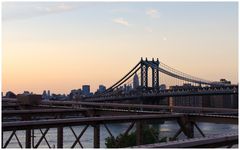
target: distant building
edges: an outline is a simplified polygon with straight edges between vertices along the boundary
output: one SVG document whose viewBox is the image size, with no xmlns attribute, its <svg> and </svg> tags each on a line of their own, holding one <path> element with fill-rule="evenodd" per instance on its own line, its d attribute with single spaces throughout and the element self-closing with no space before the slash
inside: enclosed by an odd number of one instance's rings
<svg viewBox="0 0 240 150">
<path fill-rule="evenodd" d="M 220 81 L 211 82 L 216 85 L 212 85 L 215 86 L 222 86 L 223 84 L 227 86 L 230 85 L 231 85 L 231 81 L 225 80 L 227 79 L 220 79 Z"/>
<path fill-rule="evenodd" d="M 106 89 L 107 88 L 103 85 L 99 85 L 99 87 L 98 92 L 101 93 L 105 91 Z"/>
<path fill-rule="evenodd" d="M 12 93 L 14 92 L 8 91 L 6 94 L 6 98 L 16 98 L 16 94 Z"/>
<path fill-rule="evenodd" d="M 48 99 L 48 96 L 46 90 L 44 90 L 42 95 L 42 99 Z"/>
<path fill-rule="evenodd" d="M 48 98 L 49 100 L 51 96 L 50 91 L 49 89 L 47 93 Z"/>
<path fill-rule="evenodd" d="M 64 94 L 54 94 L 53 92 L 51 99 L 52 100 L 68 100 L 68 97 Z"/>
<path fill-rule="evenodd" d="M 166 85 L 165 84 L 161 84 L 159 87 L 160 90 L 166 90 Z"/>
<path fill-rule="evenodd" d="M 123 89 L 123 91 L 126 95 L 128 93 L 133 89 L 131 83 L 130 85 L 124 84 Z"/>
<path fill-rule="evenodd" d="M 46 93 L 46 90 L 44 90 L 42 95 L 42 99 L 49 100 L 51 99 L 50 91 L 49 89 Z"/>
<path fill-rule="evenodd" d="M 83 85 L 82 87 L 82 91 L 83 95 L 88 96 L 90 95 L 90 85 Z"/>
<path fill-rule="evenodd" d="M 137 74 L 135 74 L 133 80 L 133 89 L 137 89 L 138 86 L 139 88 L 139 79 Z"/>
<path fill-rule="evenodd" d="M 25 91 L 24 90 L 23 95 L 29 95 L 34 94 L 32 92 L 30 93 L 29 91 Z"/>
<path fill-rule="evenodd" d="M 73 91 L 72 89 L 69 95 L 69 98 L 70 100 L 78 98 L 82 95 L 82 90 L 80 89 L 76 90 L 75 88 Z"/>
<path fill-rule="evenodd" d="M 231 81 L 227 81 L 226 79 L 220 79 L 220 82 L 225 84 L 230 85 L 231 83 Z"/>
</svg>

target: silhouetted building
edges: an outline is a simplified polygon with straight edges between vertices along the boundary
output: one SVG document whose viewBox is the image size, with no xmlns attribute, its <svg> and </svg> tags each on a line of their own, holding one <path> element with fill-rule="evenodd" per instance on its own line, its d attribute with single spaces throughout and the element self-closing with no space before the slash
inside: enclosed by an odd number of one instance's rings
<svg viewBox="0 0 240 150">
<path fill-rule="evenodd" d="M 130 92 L 132 90 L 132 86 L 130 85 L 124 84 L 123 89 L 123 91 L 125 94 Z"/>
<path fill-rule="evenodd" d="M 16 94 L 12 93 L 14 92 L 8 91 L 6 94 L 6 98 L 16 98 Z"/>
<path fill-rule="evenodd" d="M 103 85 L 99 85 L 99 87 L 98 92 L 101 93 L 105 91 L 106 89 L 107 88 Z"/>
<path fill-rule="evenodd" d="M 44 90 L 42 95 L 42 99 L 48 99 L 48 96 L 46 90 Z"/>
<path fill-rule="evenodd" d="M 166 85 L 165 84 L 161 84 L 159 87 L 160 90 L 166 90 Z"/>
<path fill-rule="evenodd" d="M 82 91 L 83 95 L 88 96 L 90 95 L 90 85 L 83 85 L 82 87 Z"/>
<path fill-rule="evenodd" d="M 221 84 L 222 83 L 226 83 L 224 84 L 230 85 L 231 83 L 231 81 L 227 81 L 226 79 L 220 79 Z"/>
<path fill-rule="evenodd" d="M 222 86 L 223 84 L 227 86 L 231 85 L 231 81 L 229 81 L 225 79 L 220 79 L 220 81 L 211 82 L 215 84 L 216 85 L 211 85 L 216 87 L 217 86 Z"/>
<path fill-rule="evenodd" d="M 80 89 L 76 90 L 75 88 L 73 91 L 72 89 L 69 95 L 69 98 L 70 100 L 78 98 L 82 95 L 82 90 Z"/>
<path fill-rule="evenodd" d="M 51 96 L 50 91 L 49 89 L 47 93 L 48 98 L 49 100 Z"/>
<path fill-rule="evenodd" d="M 23 95 L 29 95 L 33 94 L 33 92 L 25 91 L 24 90 Z"/>
<path fill-rule="evenodd" d="M 137 89 L 138 86 L 139 88 L 139 79 L 137 74 L 135 73 L 133 80 L 133 89 Z"/>
<path fill-rule="evenodd" d="M 53 93 L 51 97 L 51 100 L 68 100 L 68 97 L 64 94 L 55 94 Z"/>
</svg>

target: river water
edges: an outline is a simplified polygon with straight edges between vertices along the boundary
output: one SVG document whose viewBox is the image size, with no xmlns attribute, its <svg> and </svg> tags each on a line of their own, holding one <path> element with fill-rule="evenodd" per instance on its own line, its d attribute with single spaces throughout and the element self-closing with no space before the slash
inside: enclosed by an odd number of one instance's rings
<svg viewBox="0 0 240 150">
<path fill-rule="evenodd" d="M 207 123 L 198 123 L 198 125 L 203 132 L 206 136 L 222 134 L 226 133 L 238 133 L 238 125 L 221 124 Z M 176 121 L 165 121 L 164 124 L 159 125 L 159 137 L 173 137 L 179 128 L 179 126 Z M 80 140 L 84 148 L 93 148 L 93 129 L 90 125 L 83 135 Z M 73 143 L 75 140 L 74 134 L 72 132 L 69 127 L 65 127 L 64 130 L 64 140 L 63 138 L 64 143 L 64 145 L 63 143 L 64 148 L 70 148 Z M 115 137 L 126 130 L 130 124 L 128 123 L 124 123 L 120 124 L 107 124 L 108 127 L 112 133 Z M 46 136 L 46 138 L 48 141 L 51 147 L 56 147 L 57 143 L 57 132 L 56 128 L 51 128 L 48 132 Z M 101 148 L 105 148 L 105 140 L 109 135 L 110 136 L 104 126 L 100 126 L 100 144 Z M 24 148 L 25 138 L 25 131 L 16 131 L 17 135 L 23 146 Z M 17 141 L 15 137 L 13 137 L 7 148 L 19 148 L 18 142 Z M 34 129 L 35 139 L 35 144 L 36 144 L 41 135 L 41 132 L 37 128 L 35 131 Z M 75 126 L 77 127 L 73 127 L 73 129 L 77 135 L 78 136 L 84 127 L 85 126 Z M 11 132 L 4 132 L 3 139 L 5 144 L 6 141 L 9 137 Z M 38 148 L 48 148 L 47 144 L 46 143 L 44 139 Z M 201 135 L 195 127 L 194 130 L 195 137 L 201 137 Z M 181 139 L 186 139 L 185 134 L 181 133 L 178 138 Z M 78 142 L 75 148 L 80 148 L 80 144 L 79 146 Z M 134 127 L 131 131 L 135 131 Z M 43 129 L 43 133 L 44 131 L 46 129 Z"/>
</svg>

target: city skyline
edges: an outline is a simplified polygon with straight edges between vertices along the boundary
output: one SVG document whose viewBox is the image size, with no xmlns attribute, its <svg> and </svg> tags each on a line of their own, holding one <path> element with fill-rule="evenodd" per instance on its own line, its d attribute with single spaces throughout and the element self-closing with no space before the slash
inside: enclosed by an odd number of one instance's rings
<svg viewBox="0 0 240 150">
<path fill-rule="evenodd" d="M 156 58 L 170 66 L 189 74 L 205 79 L 214 81 L 225 78 L 235 84 L 238 84 L 237 53 L 237 2 L 202 2 L 198 3 L 194 2 L 177 2 L 127 3 L 128 2 L 114 3 L 60 2 L 35 3 L 33 2 L 4 2 L 2 6 L 3 22 L 2 21 L 3 29 L 3 71 L 2 92 L 12 91 L 17 93 L 21 93 L 26 90 L 32 91 L 36 93 L 42 93 L 42 91 L 48 89 L 54 93 L 69 93 L 71 89 L 77 89 L 86 84 L 91 85 L 91 91 L 95 91 L 101 83 L 107 87 L 107 88 L 117 81 L 135 65 L 139 61 L 141 57 Z"/>
</svg>

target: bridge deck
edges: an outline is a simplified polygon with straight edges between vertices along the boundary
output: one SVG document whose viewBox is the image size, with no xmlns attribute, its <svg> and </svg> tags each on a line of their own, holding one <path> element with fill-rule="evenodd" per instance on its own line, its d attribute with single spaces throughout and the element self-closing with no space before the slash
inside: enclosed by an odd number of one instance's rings
<svg viewBox="0 0 240 150">
<path fill-rule="evenodd" d="M 214 147 L 218 147 L 227 145 L 238 144 L 238 134 L 236 133 L 232 133 L 234 134 L 230 134 L 222 135 L 212 136 L 200 138 L 185 139 L 185 140 L 172 141 L 161 143 L 150 144 L 142 145 L 131 147 L 132 148 L 188 148 L 195 147 L 193 148 L 202 147 L 206 147 L 210 148 Z"/>
<path fill-rule="evenodd" d="M 135 115 L 119 116 L 93 117 L 80 118 L 68 119 L 52 119 L 46 120 L 28 121 L 8 122 L 3 122 L 2 125 L 2 131 L 19 130 L 32 129 L 53 127 L 66 126 L 73 126 L 91 124 L 96 124 L 113 123 L 138 121 L 157 120 L 157 121 L 164 120 L 171 120 L 176 119 L 183 116 L 183 114 L 162 114 L 158 115 Z"/>
</svg>

